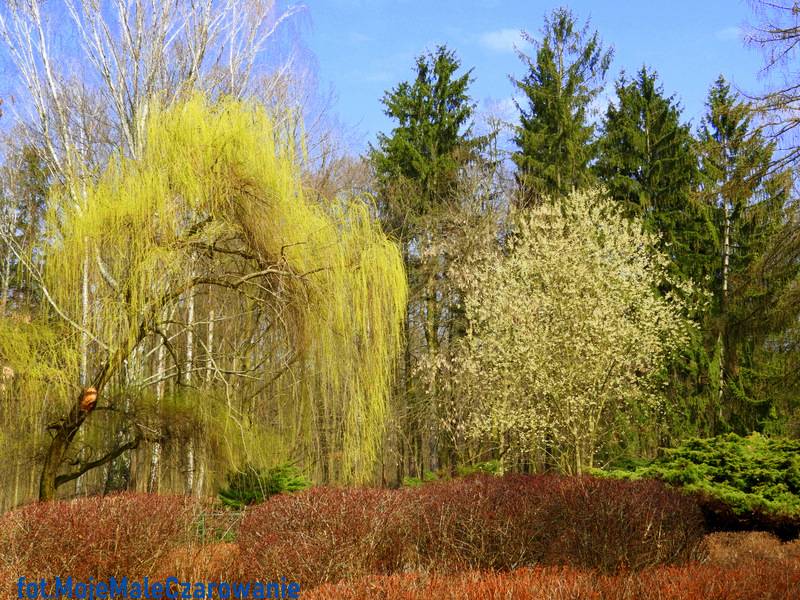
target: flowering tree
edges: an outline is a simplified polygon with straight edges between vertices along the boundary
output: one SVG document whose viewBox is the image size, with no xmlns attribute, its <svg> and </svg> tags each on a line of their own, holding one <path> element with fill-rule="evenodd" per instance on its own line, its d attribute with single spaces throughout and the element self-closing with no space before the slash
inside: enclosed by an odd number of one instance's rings
<svg viewBox="0 0 800 600">
<path fill-rule="evenodd" d="M 592 465 L 595 455 L 613 427 L 629 408 L 656 407 L 659 401 L 659 377 L 670 354 L 687 341 L 689 322 L 685 316 L 691 284 L 667 281 L 668 257 L 654 250 L 655 237 L 643 231 L 641 222 L 624 219 L 618 209 L 598 192 L 574 194 L 559 204 L 544 204 L 517 216 L 504 245 L 490 242 L 455 267 L 455 277 L 464 291 L 464 307 L 468 323 L 468 333 L 450 357 L 437 356 L 435 373 L 454 373 L 452 396 L 460 402 L 464 420 L 457 424 L 470 437 L 498 444 L 503 456 L 537 451 L 550 453 L 564 471 L 579 474 Z"/>
</svg>

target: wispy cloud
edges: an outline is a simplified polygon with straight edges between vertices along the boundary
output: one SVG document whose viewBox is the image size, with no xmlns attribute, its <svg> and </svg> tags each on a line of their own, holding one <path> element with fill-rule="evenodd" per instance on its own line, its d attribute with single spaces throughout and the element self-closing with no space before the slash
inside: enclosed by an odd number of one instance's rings
<svg viewBox="0 0 800 600">
<path fill-rule="evenodd" d="M 496 52 L 512 52 L 517 48 L 523 49 L 529 45 L 521 36 L 521 32 L 519 29 L 507 28 L 503 29 L 486 32 L 479 36 L 479 42 L 483 47 Z"/>
<path fill-rule="evenodd" d="M 738 40 L 742 38 L 743 34 L 743 30 L 738 26 L 730 26 L 715 32 L 715 37 L 719 40 L 723 41 Z"/>
</svg>

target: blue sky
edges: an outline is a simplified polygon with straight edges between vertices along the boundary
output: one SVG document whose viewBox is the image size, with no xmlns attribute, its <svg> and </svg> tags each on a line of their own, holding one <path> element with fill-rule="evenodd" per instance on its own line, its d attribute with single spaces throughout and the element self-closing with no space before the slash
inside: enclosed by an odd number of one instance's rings
<svg viewBox="0 0 800 600">
<path fill-rule="evenodd" d="M 471 92 L 480 112 L 514 116 L 511 100 L 514 91 L 507 75 L 522 76 L 523 68 L 512 47 L 521 42 L 517 33 L 522 28 L 537 36 L 545 13 L 562 4 L 528 0 L 456 0 L 430 1 L 408 0 L 308 0 L 308 25 L 303 37 L 316 59 L 319 83 L 323 91 L 331 89 L 335 95 L 333 109 L 351 134 L 353 150 L 360 151 L 381 131 L 389 132 L 393 123 L 383 115 L 380 99 L 384 91 L 413 76 L 414 57 L 442 42 L 456 51 L 465 67 L 472 67 L 475 80 Z M 605 43 L 614 47 L 615 55 L 609 75 L 609 93 L 621 69 L 631 74 L 645 64 L 658 72 L 667 94 L 675 94 L 684 108 L 684 118 L 697 126 L 704 112 L 704 102 L 709 87 L 720 73 L 746 92 L 757 92 L 765 84 L 757 77 L 762 63 L 758 50 L 744 46 L 740 28 L 753 19 L 751 8 L 743 0 L 605 1 L 580 0 L 567 4 L 580 19 L 589 18 Z"/>
</svg>

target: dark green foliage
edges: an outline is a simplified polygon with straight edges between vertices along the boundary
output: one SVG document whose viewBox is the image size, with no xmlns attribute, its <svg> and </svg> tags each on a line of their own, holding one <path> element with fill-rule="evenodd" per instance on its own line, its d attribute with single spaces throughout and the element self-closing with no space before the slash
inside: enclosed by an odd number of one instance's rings
<svg viewBox="0 0 800 600">
<path fill-rule="evenodd" d="M 458 475 L 462 477 L 481 474 L 498 475 L 498 476 L 503 474 L 503 470 L 501 462 L 498 460 L 491 460 L 489 461 L 467 465 L 459 465 L 456 470 Z"/>
<path fill-rule="evenodd" d="M 672 259 L 671 270 L 677 280 L 692 279 L 697 290 L 695 309 L 691 315 L 699 327 L 692 332 L 690 343 L 670 366 L 665 376 L 667 409 L 657 423 L 649 422 L 643 424 L 631 449 L 637 453 L 663 445 L 669 445 L 687 435 L 713 435 L 716 431 L 718 366 L 715 367 L 715 334 L 711 331 L 709 311 L 705 304 L 705 292 L 718 288 L 721 259 L 718 207 L 697 191 L 703 181 L 696 144 L 688 124 L 682 123 L 680 106 L 673 96 L 666 96 L 654 72 L 643 67 L 632 80 L 623 74 L 616 83 L 616 101 L 606 110 L 602 134 L 598 142 L 599 156 L 594 170 L 613 198 L 621 204 L 630 216 L 640 217 L 648 229 L 661 236 L 661 249 Z"/>
<path fill-rule="evenodd" d="M 475 106 L 468 93 L 472 71 L 460 72 L 461 64 L 454 52 L 440 45 L 434 52 L 416 58 L 414 80 L 402 82 L 383 96 L 385 112 L 396 124 L 389 135 L 379 134 L 377 146 L 370 147 L 369 159 L 375 171 L 377 205 L 384 228 L 400 240 L 409 284 L 409 299 L 406 316 L 406 343 L 401 377 L 396 392 L 400 406 L 402 437 L 408 442 L 404 446 L 396 480 L 402 481 L 407 469 L 413 480 L 419 480 L 433 465 L 424 458 L 431 446 L 425 443 L 423 431 L 429 428 L 426 418 L 436 410 L 422 391 L 422 385 L 413 374 L 418 357 L 425 352 L 436 352 L 441 342 L 464 333 L 463 312 L 446 276 L 451 256 L 445 251 L 428 252 L 431 246 L 439 243 L 456 228 L 463 229 L 464 208 L 477 200 L 469 187 L 470 177 L 489 185 L 493 176 L 482 177 L 493 163 L 483 159 L 482 152 L 493 136 L 475 136 L 472 131 Z M 453 461 L 454 452 L 446 439 L 440 439 L 436 450 L 442 459 L 437 465 Z"/>
<path fill-rule="evenodd" d="M 617 101 L 608 107 L 599 144 L 599 155 L 595 171 L 614 199 L 622 203 L 629 215 L 641 217 L 647 228 L 662 235 L 662 248 L 672 257 L 676 275 L 692 279 L 696 284 L 705 285 L 717 261 L 717 246 L 711 211 L 694 197 L 693 191 L 699 175 L 697 157 L 689 125 L 680 122 L 680 106 L 673 97 L 666 97 L 654 74 L 643 67 L 632 81 L 622 75 L 616 84 Z"/>
<path fill-rule="evenodd" d="M 783 173 L 770 175 L 775 144 L 764 139 L 759 129 L 752 126 L 752 110 L 733 93 L 724 78 L 720 76 L 709 91 L 706 114 L 698 135 L 701 165 L 701 198 L 715 210 L 717 232 L 721 250 L 711 287 L 714 294 L 711 318 L 706 326 L 713 348 L 714 363 L 711 368 L 717 411 L 714 420 L 717 430 L 749 431 L 759 426 L 758 422 L 768 416 L 770 404 L 767 400 L 760 408 L 751 401 L 751 394 L 765 378 L 754 359 L 770 359 L 758 351 L 770 329 L 766 313 L 772 303 L 763 303 L 753 306 L 752 293 L 763 296 L 761 277 L 754 280 L 752 270 L 765 251 L 783 219 L 783 206 L 786 200 L 788 180 Z M 761 389 L 765 399 L 773 396 L 767 389 Z M 741 368 L 748 364 L 755 369 Z"/>
<path fill-rule="evenodd" d="M 648 464 L 631 470 L 619 469 L 598 473 L 628 479 L 653 478 L 720 501 L 736 514 L 743 515 L 754 511 L 800 518 L 800 441 L 782 438 L 771 438 L 755 433 L 747 437 L 731 434 L 705 439 L 690 439 L 677 448 L 665 450 L 664 455 Z"/>
<path fill-rule="evenodd" d="M 370 147 L 370 158 L 376 172 L 380 191 L 379 198 L 384 222 L 404 241 L 415 234 L 417 222 L 433 214 L 452 197 L 455 191 L 460 169 L 473 158 L 486 139 L 472 135 L 472 119 L 475 107 L 468 93 L 468 87 L 472 81 L 471 70 L 459 75 L 460 62 L 453 51 L 441 46 L 434 52 L 416 58 L 416 75 L 414 80 L 402 82 L 382 98 L 386 115 L 398 123 L 390 135 L 378 134 L 378 147 Z"/>
<path fill-rule="evenodd" d="M 713 301 L 704 322 L 706 362 L 698 364 L 708 383 L 705 420 L 712 432 L 787 431 L 786 423 L 780 423 L 779 412 L 785 415 L 793 411 L 797 389 L 793 375 L 797 370 L 797 357 L 791 342 L 799 306 L 789 292 L 798 273 L 796 224 L 789 206 L 791 179 L 790 173 L 774 168 L 773 158 L 775 143 L 767 140 L 753 123 L 753 109 L 732 90 L 721 76 L 708 91 L 707 112 L 697 136 L 700 162 L 698 199 L 712 211 L 719 248 L 709 284 Z"/>
<path fill-rule="evenodd" d="M 589 34 L 589 25 L 579 28 L 572 13 L 564 8 L 558 8 L 546 19 L 540 44 L 532 36 L 527 36 L 528 41 L 539 46 L 534 57 L 519 53 L 528 71 L 521 80 L 513 80 L 517 88 L 525 94 L 525 106 L 520 106 L 521 118 L 514 141 L 519 149 L 512 157 L 518 169 L 517 175 L 526 203 L 546 197 L 559 198 L 586 186 L 592 179 L 588 165 L 594 156 L 593 137 L 595 127 L 588 122 L 589 106 L 603 88 L 603 81 L 611 60 L 612 51 L 603 49 L 597 32 Z"/>
<path fill-rule="evenodd" d="M 295 466 L 284 464 L 266 470 L 257 468 L 251 465 L 246 465 L 242 470 L 231 473 L 227 476 L 228 486 L 219 492 L 219 498 L 225 506 L 235 509 L 241 509 L 246 506 L 262 502 L 275 494 L 300 491 L 309 488 L 311 483 Z"/>
<path fill-rule="evenodd" d="M 435 481 L 439 481 L 440 477 L 436 472 L 430 471 L 425 471 L 422 477 L 415 477 L 407 476 L 403 478 L 402 483 L 403 487 L 418 487 L 426 483 L 434 482 Z"/>
</svg>

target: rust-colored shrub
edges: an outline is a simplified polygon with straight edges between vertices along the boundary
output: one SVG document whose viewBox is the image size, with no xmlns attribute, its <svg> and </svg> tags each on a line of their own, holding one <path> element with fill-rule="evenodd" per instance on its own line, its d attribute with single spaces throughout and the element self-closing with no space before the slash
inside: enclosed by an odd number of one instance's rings
<svg viewBox="0 0 800 600">
<path fill-rule="evenodd" d="M 392 573 L 402 568 L 403 554 L 410 546 L 402 527 L 410 508 L 402 506 L 408 494 L 379 489 L 318 487 L 305 492 L 275 496 L 265 503 L 248 510 L 239 530 L 238 537 L 245 579 L 273 580 L 282 576 L 301 583 L 304 587 L 372 573 Z"/>
<path fill-rule="evenodd" d="M 519 569 L 511 572 L 468 572 L 450 575 L 412 573 L 367 577 L 354 581 L 329 584 L 303 592 L 303 598 L 310 600 L 354 600 L 364 598 L 380 598 L 384 600 L 408 600 L 420 598 L 436 598 L 440 600 L 504 599 L 529 600 L 782 600 L 800 597 L 800 565 L 795 561 L 767 561 L 762 563 L 743 565 L 736 568 L 726 568 L 695 563 L 685 566 L 660 567 L 641 571 L 612 575 L 566 567 L 540 567 Z"/>
<path fill-rule="evenodd" d="M 793 542 L 783 542 L 773 534 L 766 532 L 724 532 L 707 535 L 704 541 L 708 556 L 707 563 L 720 566 L 730 566 L 739 565 L 749 562 L 757 562 L 781 560 L 792 560 L 800 562 L 800 539 Z"/>
<path fill-rule="evenodd" d="M 182 581 L 229 581 L 237 579 L 238 569 L 240 563 L 239 546 L 233 543 L 220 542 L 203 544 L 188 544 L 179 546 L 167 552 L 152 573 L 151 580 L 164 580 L 170 577 L 176 577 Z"/>
<path fill-rule="evenodd" d="M 270 579 L 282 575 L 306 587 L 359 576 L 417 570 L 445 573 L 471 569 L 505 570 L 542 563 L 598 568 L 609 571 L 620 568 L 637 569 L 652 565 L 685 561 L 697 555 L 703 533 L 699 511 L 689 498 L 654 481 L 630 482 L 591 478 L 509 475 L 504 477 L 478 476 L 396 491 L 364 488 L 317 488 L 303 493 L 279 496 L 249 510 L 240 528 L 238 537 L 248 578 Z"/>
<path fill-rule="evenodd" d="M 0 564 L 0 599 L 6 599 L 17 598 L 16 583 L 19 577 L 18 570 L 11 565 Z"/>
<path fill-rule="evenodd" d="M 220 543 L 219 539 L 232 539 L 236 525 L 226 514 L 196 518 L 204 507 L 188 497 L 130 494 L 30 505 L 0 517 L 0 568 L 28 578 L 70 576 L 78 580 L 118 577 L 162 579 L 172 576 L 187 580 L 275 580 L 281 577 L 300 582 L 304 590 L 326 583 L 410 572 L 432 573 L 447 585 L 460 580 L 440 579 L 446 575 L 464 571 L 505 571 L 539 565 L 593 568 L 603 572 L 640 569 L 659 564 L 684 562 L 699 554 L 702 531 L 697 508 L 690 499 L 653 481 L 629 482 L 603 479 L 513 475 L 498 477 L 478 476 L 399 490 L 321 487 L 295 494 L 275 496 L 263 504 L 248 509 L 238 529 L 237 543 Z M 535 576 L 564 590 L 594 576 L 585 571 L 538 569 Z M 628 588 L 639 579 L 620 579 Z M 552 573 L 567 573 L 560 580 Z M 786 550 L 778 558 L 789 558 Z M 401 577 L 385 581 L 407 581 Z"/>
<path fill-rule="evenodd" d="M 648 480 L 632 481 L 612 480 L 589 477 L 563 478 L 547 501 L 546 523 L 547 527 L 546 551 L 543 562 L 553 565 L 570 565 L 612 571 L 622 568 L 636 570 L 655 565 L 682 563 L 701 557 L 701 544 L 704 534 L 702 513 L 693 499 L 656 481 Z"/>
<path fill-rule="evenodd" d="M 540 562 L 543 558 L 548 536 L 550 502 L 563 482 L 563 477 L 545 475 L 541 476 L 507 475 L 503 477 L 477 476 L 452 481 L 429 484 L 413 490 L 415 513 L 406 517 L 413 539 L 418 568 L 446 571 L 481 568 L 486 569 L 511 569 Z"/>
<path fill-rule="evenodd" d="M 193 523 L 198 510 L 196 502 L 188 497 L 125 493 L 110 496 L 32 504 L 0 516 L 0 564 L 14 564 L 15 577 L 24 576 L 29 578 L 71 576 L 77 580 L 106 579 L 112 576 L 140 577 L 151 574 L 154 568 L 171 548 L 182 543 L 187 543 L 193 534 Z"/>
</svg>

